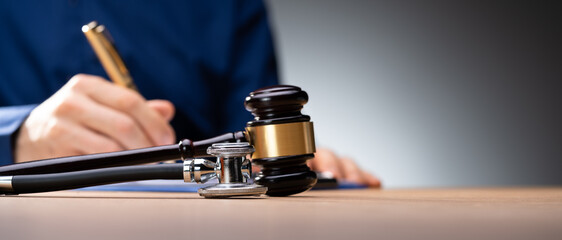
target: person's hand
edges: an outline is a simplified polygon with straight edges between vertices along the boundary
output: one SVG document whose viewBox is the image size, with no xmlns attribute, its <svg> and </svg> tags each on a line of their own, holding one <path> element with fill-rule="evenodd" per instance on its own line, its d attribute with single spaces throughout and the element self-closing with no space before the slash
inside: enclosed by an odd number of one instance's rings
<svg viewBox="0 0 562 240">
<path fill-rule="evenodd" d="M 33 110 L 21 126 L 15 143 L 15 162 L 20 162 L 48 158 L 125 150 L 160 145 L 173 144 L 175 140 L 175 133 L 169 123 L 174 114 L 175 109 L 171 102 L 163 100 L 155 100 L 147 101 L 139 94 L 134 91 L 117 86 L 100 77 L 90 75 L 78 74 L 52 96 Z"/>
<path fill-rule="evenodd" d="M 352 159 L 344 157 L 341 158 L 331 151 L 327 149 L 317 149 L 315 154 L 315 158 L 308 161 L 308 165 L 313 171 L 322 172 L 329 172 L 333 174 L 334 178 L 346 181 L 360 184 L 364 184 L 370 187 L 381 187 L 381 181 L 369 173 L 361 169 Z"/>
</svg>

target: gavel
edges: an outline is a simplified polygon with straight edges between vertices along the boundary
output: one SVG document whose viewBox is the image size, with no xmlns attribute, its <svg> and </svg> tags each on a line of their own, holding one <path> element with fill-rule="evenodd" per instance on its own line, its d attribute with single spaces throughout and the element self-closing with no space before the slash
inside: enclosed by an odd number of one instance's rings
<svg viewBox="0 0 562 240">
<path fill-rule="evenodd" d="M 252 113 L 254 119 L 248 122 L 245 130 L 226 134 L 200 141 L 182 140 L 177 144 L 113 152 L 57 158 L 14 164 L 0 167 L 0 194 L 16 194 L 42 192 L 72 189 L 113 183 L 154 179 L 182 179 L 187 182 L 204 182 L 211 178 L 219 178 L 219 184 L 199 189 L 199 195 L 206 197 L 252 196 L 266 194 L 270 196 L 287 196 L 306 191 L 313 187 L 318 179 L 316 175 L 305 163 L 314 156 L 315 148 L 313 125 L 309 116 L 301 114 L 301 109 L 308 101 L 308 94 L 297 86 L 278 85 L 259 89 L 250 93 L 246 98 L 244 104 L 246 109 Z M 261 171 L 254 180 L 254 184 L 249 184 L 251 176 L 251 162 L 258 165 Z M 140 165 L 150 163 L 178 160 L 182 159 L 183 163 Z M 201 158 L 215 156 L 216 161 Z M 246 158 L 251 153 L 252 162 Z"/>
</svg>

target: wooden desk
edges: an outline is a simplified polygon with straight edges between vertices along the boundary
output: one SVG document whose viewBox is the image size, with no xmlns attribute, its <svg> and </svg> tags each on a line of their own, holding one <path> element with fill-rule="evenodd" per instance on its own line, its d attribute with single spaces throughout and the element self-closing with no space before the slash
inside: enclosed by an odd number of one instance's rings
<svg viewBox="0 0 562 240">
<path fill-rule="evenodd" d="M 0 197 L 0 239 L 204 239 L 342 239 L 346 240 L 365 239 L 562 239 L 562 188 L 520 188 L 516 189 L 395 190 L 362 190 L 312 191 L 292 197 L 253 199 L 202 199 L 197 194 L 189 193 L 99 192 L 71 191 Z"/>
</svg>

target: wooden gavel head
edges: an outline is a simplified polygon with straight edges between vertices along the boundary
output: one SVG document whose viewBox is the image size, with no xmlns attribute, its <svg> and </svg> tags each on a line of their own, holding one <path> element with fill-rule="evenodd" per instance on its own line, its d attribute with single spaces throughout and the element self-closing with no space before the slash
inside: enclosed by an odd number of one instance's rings
<svg viewBox="0 0 562 240">
<path fill-rule="evenodd" d="M 314 186 L 317 180 L 316 174 L 307 166 L 306 161 L 314 157 L 315 148 L 313 126 L 309 116 L 301 114 L 301 109 L 308 100 L 308 94 L 297 87 L 286 85 L 279 85 L 259 89 L 251 93 L 245 100 L 245 108 L 252 113 L 255 118 L 247 123 L 246 132 L 246 137 L 255 148 L 255 152 L 252 156 L 252 162 L 260 167 L 261 171 L 255 180 L 258 184 L 268 187 L 267 196 L 287 196 L 308 190 Z"/>
</svg>

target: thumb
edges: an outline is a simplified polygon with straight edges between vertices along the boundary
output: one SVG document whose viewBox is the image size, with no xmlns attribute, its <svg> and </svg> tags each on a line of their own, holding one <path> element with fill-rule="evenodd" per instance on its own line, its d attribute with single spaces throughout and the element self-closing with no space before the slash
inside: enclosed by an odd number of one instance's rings
<svg viewBox="0 0 562 240">
<path fill-rule="evenodd" d="M 175 107 L 170 101 L 157 99 L 155 100 L 148 100 L 147 103 L 149 107 L 153 109 L 157 112 L 169 122 L 173 117 L 175 113 Z"/>
</svg>

